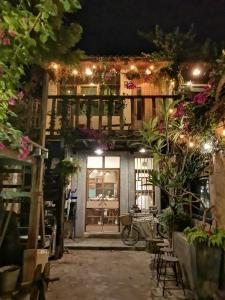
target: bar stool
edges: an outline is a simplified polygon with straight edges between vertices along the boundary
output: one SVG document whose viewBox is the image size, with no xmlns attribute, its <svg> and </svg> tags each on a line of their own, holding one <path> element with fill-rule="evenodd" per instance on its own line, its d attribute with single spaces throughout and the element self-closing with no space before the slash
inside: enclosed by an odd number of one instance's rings
<svg viewBox="0 0 225 300">
<path fill-rule="evenodd" d="M 154 255 L 153 264 L 150 265 L 152 265 L 152 269 L 154 269 L 157 261 L 157 256 L 159 253 L 160 248 L 156 245 L 163 242 L 163 240 L 159 238 L 155 238 L 148 241 L 150 242 L 152 246 L 152 250 Z"/>
<path fill-rule="evenodd" d="M 163 283 L 163 297 L 166 289 L 182 289 L 178 287 L 180 283 L 184 293 L 185 296 L 185 291 L 183 282 L 182 277 L 182 275 L 178 258 L 174 256 L 170 255 L 162 255 L 160 259 L 158 274 L 157 282 L 157 286 L 158 286 L 160 281 L 164 282 Z M 177 284 L 175 285 L 179 288 L 170 287 L 166 287 L 166 282 L 168 281 L 173 281 Z M 169 266 L 173 270 L 173 274 L 169 274 L 168 271 Z M 162 277 L 163 275 L 163 279 Z"/>
<path fill-rule="evenodd" d="M 161 257 L 162 255 L 173 256 L 173 249 L 169 247 L 162 247 L 162 249 L 161 247 L 158 255 L 157 268 L 157 279 L 158 281 L 159 273 L 159 268 L 161 260 Z"/>
</svg>

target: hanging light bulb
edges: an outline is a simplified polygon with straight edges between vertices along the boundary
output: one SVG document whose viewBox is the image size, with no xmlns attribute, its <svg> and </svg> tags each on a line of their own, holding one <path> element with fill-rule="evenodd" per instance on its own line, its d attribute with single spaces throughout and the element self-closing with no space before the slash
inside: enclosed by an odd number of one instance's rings
<svg viewBox="0 0 225 300">
<path fill-rule="evenodd" d="M 189 147 L 192 148 L 194 147 L 194 142 L 192 141 L 189 142 Z"/>
<path fill-rule="evenodd" d="M 90 68 L 86 68 L 85 73 L 87 76 L 91 76 L 93 73 L 91 69 Z"/>
<path fill-rule="evenodd" d="M 101 148 L 97 148 L 94 152 L 96 153 L 94 154 L 101 155 L 103 154 L 103 150 Z"/>
<path fill-rule="evenodd" d="M 78 72 L 75 68 L 72 72 L 72 74 L 76 76 L 77 74 L 78 76 Z"/>
<path fill-rule="evenodd" d="M 96 65 L 93 65 L 92 68 L 95 69 L 96 69 Z"/>
<path fill-rule="evenodd" d="M 56 70 L 58 69 L 58 65 L 56 63 L 52 63 L 52 68 Z"/>
<path fill-rule="evenodd" d="M 200 68 L 197 67 L 193 69 L 192 74 L 192 75 L 196 77 L 201 75 L 202 72 Z"/>
<path fill-rule="evenodd" d="M 146 153 L 146 149 L 144 148 L 142 148 L 138 151 L 141 153 Z"/>
<path fill-rule="evenodd" d="M 131 70 L 135 70 L 136 69 L 135 65 L 131 65 L 130 68 Z"/>
<path fill-rule="evenodd" d="M 150 68 L 152 71 L 154 69 L 154 65 L 151 65 Z"/>
<path fill-rule="evenodd" d="M 146 76 L 147 75 L 150 75 L 151 73 L 151 71 L 148 67 L 145 71 Z"/>
</svg>

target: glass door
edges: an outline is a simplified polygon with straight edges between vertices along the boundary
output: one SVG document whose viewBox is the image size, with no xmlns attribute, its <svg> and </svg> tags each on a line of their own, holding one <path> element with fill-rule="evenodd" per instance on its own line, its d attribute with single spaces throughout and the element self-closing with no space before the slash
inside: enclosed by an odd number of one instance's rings
<svg viewBox="0 0 225 300">
<path fill-rule="evenodd" d="M 86 215 L 86 232 L 119 232 L 119 224 L 118 220 L 119 212 L 119 170 L 101 169 L 88 169 L 87 180 L 87 192 Z"/>
</svg>

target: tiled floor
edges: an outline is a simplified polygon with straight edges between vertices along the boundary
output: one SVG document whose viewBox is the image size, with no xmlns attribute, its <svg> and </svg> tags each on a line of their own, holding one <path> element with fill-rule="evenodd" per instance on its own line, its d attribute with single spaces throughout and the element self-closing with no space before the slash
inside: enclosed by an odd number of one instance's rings
<svg viewBox="0 0 225 300">
<path fill-rule="evenodd" d="M 64 255 L 62 259 L 52 263 L 51 272 L 51 277 L 60 276 L 60 281 L 50 284 L 48 295 L 48 300 L 119 300 L 153 300 L 170 299 L 172 300 L 185 299 L 182 291 L 167 291 L 164 299 L 162 296 L 162 289 L 156 285 L 155 272 L 150 269 L 151 255 L 144 251 L 109 251 L 71 250 L 70 253 Z"/>
</svg>

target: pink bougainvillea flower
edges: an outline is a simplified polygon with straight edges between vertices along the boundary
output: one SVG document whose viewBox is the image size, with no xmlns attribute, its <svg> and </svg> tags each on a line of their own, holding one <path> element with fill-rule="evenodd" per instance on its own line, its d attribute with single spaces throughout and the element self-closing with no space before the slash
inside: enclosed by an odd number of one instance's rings
<svg viewBox="0 0 225 300">
<path fill-rule="evenodd" d="M 10 39 L 8 38 L 3 38 L 2 42 L 4 46 L 5 45 L 9 45 L 10 43 Z"/>
<path fill-rule="evenodd" d="M 24 93 L 25 92 L 21 91 L 17 93 L 17 97 L 21 99 L 22 98 L 24 97 Z"/>
<path fill-rule="evenodd" d="M 194 100 L 193 98 L 194 103 L 198 104 L 202 105 L 200 104 L 205 104 L 207 101 L 207 93 L 205 92 L 204 92 L 197 94 L 194 98 Z"/>
<path fill-rule="evenodd" d="M 14 97 L 10 97 L 8 100 L 8 104 L 12 106 L 16 105 L 15 104 L 15 98 Z"/>
<path fill-rule="evenodd" d="M 0 150 L 3 150 L 5 147 L 6 146 L 2 143 L 0 143 Z"/>
<path fill-rule="evenodd" d="M 183 104 L 181 103 L 179 103 L 177 107 L 176 113 L 173 115 L 176 117 L 182 117 L 184 114 L 184 110 L 185 108 Z"/>
<path fill-rule="evenodd" d="M 165 129 L 164 123 L 162 119 L 158 124 L 158 129 L 160 133 L 163 133 Z"/>
<path fill-rule="evenodd" d="M 8 31 L 8 35 L 9 35 L 14 38 L 16 36 L 14 32 L 10 31 Z"/>
</svg>

